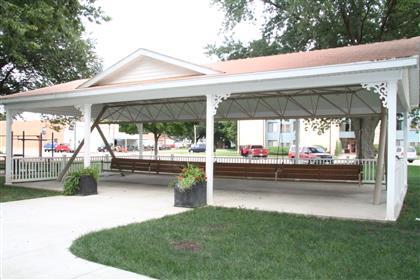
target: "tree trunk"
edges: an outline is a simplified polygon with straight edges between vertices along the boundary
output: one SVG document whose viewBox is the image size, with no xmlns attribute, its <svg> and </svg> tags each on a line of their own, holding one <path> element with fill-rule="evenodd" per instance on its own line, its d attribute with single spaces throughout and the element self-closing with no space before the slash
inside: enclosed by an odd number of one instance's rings
<svg viewBox="0 0 420 280">
<path fill-rule="evenodd" d="M 357 139 L 356 143 L 357 153 L 358 158 L 369 159 L 375 158 L 374 140 L 375 134 L 375 130 L 379 122 L 380 118 L 379 116 L 368 116 L 370 117 L 356 118 L 352 118 L 351 120 L 356 138 Z"/>
<path fill-rule="evenodd" d="M 158 141 L 160 136 L 159 134 L 154 134 L 154 154 L 155 158 L 157 157 L 158 153 L 158 149 L 159 149 L 158 145 Z"/>
</svg>

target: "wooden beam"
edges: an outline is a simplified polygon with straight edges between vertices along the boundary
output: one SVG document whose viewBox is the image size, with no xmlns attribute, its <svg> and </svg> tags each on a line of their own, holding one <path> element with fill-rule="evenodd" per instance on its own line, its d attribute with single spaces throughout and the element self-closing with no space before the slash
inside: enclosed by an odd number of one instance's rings
<svg viewBox="0 0 420 280">
<path fill-rule="evenodd" d="M 382 183 L 384 175 L 385 157 L 386 142 L 387 132 L 387 113 L 386 109 L 382 107 L 382 112 L 380 128 L 380 132 L 379 147 L 377 163 L 376 167 L 375 182 L 373 201 L 373 205 L 379 205 L 381 202 Z"/>
<path fill-rule="evenodd" d="M 109 145 L 109 144 L 98 123 L 96 126 L 97 130 L 98 130 L 99 134 L 102 139 L 104 143 L 106 148 L 110 154 L 113 159 L 116 159 L 116 157 L 112 149 Z M 121 167 L 118 164 L 119 168 L 118 168 L 121 174 L 121 176 L 124 176 L 124 172 L 123 174 Z"/>
<path fill-rule="evenodd" d="M 62 181 L 65 175 L 69 169 L 71 165 L 74 161 L 78 154 L 81 150 L 84 144 L 84 140 L 83 138 L 81 142 L 69 160 L 66 165 L 63 169 L 58 176 L 57 181 Z M 94 129 L 99 123 L 107 108 L 107 106 L 104 106 L 98 115 L 91 127 L 90 131 L 91 133 Z"/>
</svg>

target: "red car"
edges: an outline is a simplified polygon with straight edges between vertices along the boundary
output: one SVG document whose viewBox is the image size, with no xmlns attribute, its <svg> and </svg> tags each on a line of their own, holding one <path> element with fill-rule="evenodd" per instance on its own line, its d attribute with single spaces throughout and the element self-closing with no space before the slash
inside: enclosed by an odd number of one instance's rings
<svg viewBox="0 0 420 280">
<path fill-rule="evenodd" d="M 252 157 L 267 157 L 269 153 L 269 150 L 265 148 L 261 145 L 248 145 L 240 147 L 240 154 L 245 157 L 247 156 Z"/>
<path fill-rule="evenodd" d="M 328 162 L 333 163 L 332 155 L 329 154 L 325 152 L 323 148 L 316 146 L 302 146 L 300 147 L 299 158 L 302 159 L 310 160 L 311 163 L 311 161 L 320 159 L 324 162 Z M 292 145 L 289 150 L 288 157 L 291 158 L 295 158 L 296 149 L 295 145 Z"/>
<path fill-rule="evenodd" d="M 73 149 L 71 149 L 69 144 L 60 144 L 55 147 L 55 152 L 73 152 Z"/>
</svg>

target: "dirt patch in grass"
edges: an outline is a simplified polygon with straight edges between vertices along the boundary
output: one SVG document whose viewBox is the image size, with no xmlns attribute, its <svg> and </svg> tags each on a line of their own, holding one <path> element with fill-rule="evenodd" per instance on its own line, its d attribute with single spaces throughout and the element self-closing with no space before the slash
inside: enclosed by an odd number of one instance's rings
<svg viewBox="0 0 420 280">
<path fill-rule="evenodd" d="M 210 224 L 208 225 L 208 229 L 211 230 L 216 231 L 225 230 L 229 228 L 229 226 L 230 225 L 221 223 L 217 223 L 215 224 Z"/>
<path fill-rule="evenodd" d="M 178 250 L 182 250 L 186 251 L 197 252 L 201 250 L 201 248 L 200 244 L 197 243 L 192 241 L 177 241 L 171 243 L 174 248 Z"/>
</svg>

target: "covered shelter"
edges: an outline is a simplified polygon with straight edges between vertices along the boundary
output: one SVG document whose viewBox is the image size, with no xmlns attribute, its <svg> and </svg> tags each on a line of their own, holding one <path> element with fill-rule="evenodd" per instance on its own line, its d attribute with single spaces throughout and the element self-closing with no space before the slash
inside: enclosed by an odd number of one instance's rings
<svg viewBox="0 0 420 280">
<path fill-rule="evenodd" d="M 84 166 L 90 166 L 90 132 L 101 123 L 137 123 L 141 131 L 141 123 L 179 121 L 205 121 L 207 145 L 205 163 L 207 179 L 207 200 L 210 205 L 213 200 L 213 181 L 214 169 L 213 141 L 215 120 L 272 119 L 335 117 L 352 117 L 373 115 L 382 116 L 381 146 L 377 166 L 382 167 L 386 158 L 386 220 L 397 220 L 407 190 L 407 160 L 396 160 L 396 125 L 397 113 L 402 113 L 404 120 L 404 142 L 407 149 L 408 112 L 419 104 L 419 69 L 420 37 L 363 45 L 227 61 L 204 65 L 198 65 L 141 48 L 91 79 L 79 80 L 2 97 L 0 102 L 5 106 L 7 114 L 6 183 L 13 183 L 13 161 L 10 142 L 13 117 L 17 113 L 26 111 L 40 113 L 83 117 L 85 123 L 84 154 Z M 382 186 L 381 168 L 378 168 L 376 182 L 378 186 Z M 63 169 L 58 177 L 62 178 L 68 168 Z"/>
</svg>

